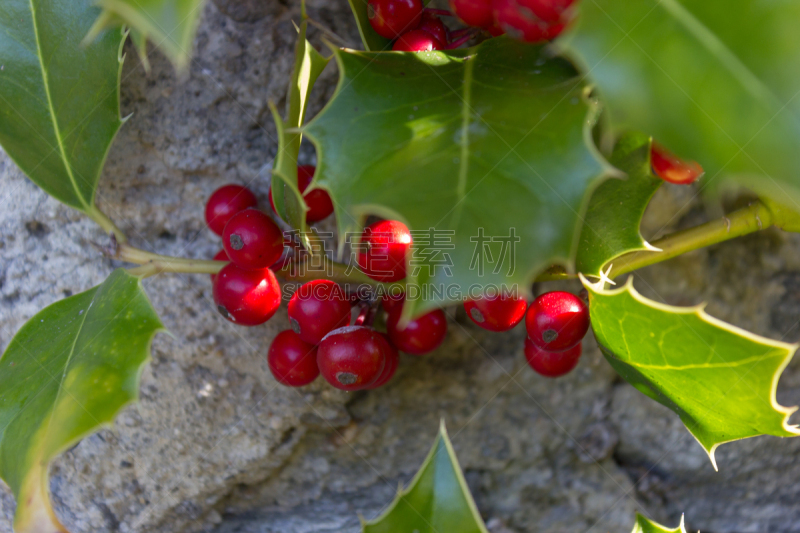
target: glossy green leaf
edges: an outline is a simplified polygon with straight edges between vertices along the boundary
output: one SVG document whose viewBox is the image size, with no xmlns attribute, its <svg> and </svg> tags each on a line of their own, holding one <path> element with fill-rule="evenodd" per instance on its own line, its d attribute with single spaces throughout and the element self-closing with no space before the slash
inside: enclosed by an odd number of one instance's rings
<svg viewBox="0 0 800 533">
<path fill-rule="evenodd" d="M 368 14 L 369 12 L 368 0 L 348 0 L 356 22 L 365 50 L 379 52 L 391 49 L 392 42 L 376 33 L 369 22 Z"/>
<path fill-rule="evenodd" d="M 677 413 L 686 427 L 708 453 L 716 469 L 715 450 L 722 443 L 760 435 L 788 437 L 800 434 L 800 430 L 788 423 L 789 415 L 797 409 L 784 407 L 776 401 L 777 382 L 792 357 L 798 346 L 763 338 L 716 319 L 705 313 L 702 306 L 683 308 L 656 303 L 643 297 L 634 289 L 631 277 L 623 288 L 605 291 L 600 284 L 592 285 L 583 278 L 584 285 L 589 290 L 591 323 L 600 348 L 608 361 L 621 376 L 641 392 Z"/>
<path fill-rule="evenodd" d="M 148 65 L 145 53 L 145 42 L 148 40 L 156 45 L 172 62 L 179 71 L 185 71 L 188 67 L 192 55 L 195 36 L 206 0 L 96 0 L 96 5 L 103 9 L 103 13 L 97 20 L 89 35 L 90 39 L 105 28 L 123 23 L 130 28 L 132 37 L 145 65 Z"/>
<path fill-rule="evenodd" d="M 123 34 L 119 31 L 108 32 L 86 47 L 80 42 L 99 13 L 91 0 L 4 0 L 0 6 L 0 144 L 27 176 L 49 194 L 65 204 L 91 214 L 95 211 L 94 202 L 95 190 L 110 146 L 121 124 L 119 94 Z"/>
<path fill-rule="evenodd" d="M 272 173 L 273 179 L 271 185 L 276 211 L 304 236 L 307 232 L 307 225 L 305 221 L 305 214 L 308 209 L 297 184 L 297 159 L 303 134 L 297 130 L 303 123 L 311 91 L 317 79 L 331 59 L 323 57 L 306 39 L 307 22 L 303 21 L 298 29 L 298 39 L 295 46 L 295 62 L 289 89 L 287 120 L 283 120 L 274 105 L 269 104 L 276 126 L 279 139 L 279 146 Z"/>
<path fill-rule="evenodd" d="M 630 251 L 655 249 L 642 238 L 640 231 L 640 224 L 646 208 L 652 197 L 663 182 L 652 174 L 650 158 L 651 139 L 641 134 L 631 133 L 623 136 L 618 142 L 610 159 L 611 164 L 626 173 L 626 179 L 611 179 L 600 185 L 592 195 L 584 220 L 576 261 L 576 270 L 588 276 L 599 276 L 603 267 L 617 257 Z"/>
<path fill-rule="evenodd" d="M 431 533 L 447 532 L 470 533 L 488 533 L 473 500 L 465 481 L 443 422 L 439 433 L 429 454 L 407 490 L 400 489 L 395 500 L 387 511 L 377 519 L 363 524 L 363 533 L 398 533 L 402 532 Z"/>
<path fill-rule="evenodd" d="M 800 115 L 800 99 L 794 98 L 800 88 L 800 35 L 795 29 L 800 16 L 800 1 L 722 0 L 596 0 L 577 3 L 579 11 L 574 29 L 563 42 L 565 50 L 577 60 L 597 85 L 615 130 L 637 129 L 651 135 L 679 156 L 700 162 L 706 170 L 705 185 L 718 186 L 723 175 L 779 200 L 787 196 L 800 205 Z"/>
<path fill-rule="evenodd" d="M 574 254 L 582 214 L 589 194 L 607 171 L 591 141 L 590 133 L 596 117 L 595 103 L 586 99 L 580 75 L 564 60 L 550 57 L 546 49 L 498 37 L 473 48 L 431 53 L 371 53 L 340 50 L 335 54 L 340 68 L 340 81 L 334 99 L 304 130 L 317 147 L 318 161 L 316 184 L 328 190 L 334 201 L 340 236 L 359 235 L 364 218 L 370 214 L 404 221 L 412 230 L 415 243 L 407 282 L 422 289 L 420 300 L 410 292 L 403 312 L 413 314 L 464 298 L 473 290 L 490 285 L 516 287 L 524 293 L 535 274 L 556 262 L 569 263 Z"/>
<path fill-rule="evenodd" d="M 637 512 L 636 521 L 632 533 L 686 533 L 683 516 L 681 517 L 681 521 L 678 527 L 672 529 L 667 528 L 648 519 Z"/>
<path fill-rule="evenodd" d="M 143 365 L 148 360 L 151 341 L 162 325 L 141 287 L 140 280 L 119 268 L 103 283 L 95 288 L 52 304 L 31 318 L 14 337 L 0 360 L 0 476 L 12 490 L 18 502 L 14 528 L 17 533 L 45 533 L 66 531 L 55 516 L 50 503 L 48 481 L 48 468 L 52 459 L 81 439 L 109 423 L 123 406 L 137 398 L 140 373 Z"/>
</svg>

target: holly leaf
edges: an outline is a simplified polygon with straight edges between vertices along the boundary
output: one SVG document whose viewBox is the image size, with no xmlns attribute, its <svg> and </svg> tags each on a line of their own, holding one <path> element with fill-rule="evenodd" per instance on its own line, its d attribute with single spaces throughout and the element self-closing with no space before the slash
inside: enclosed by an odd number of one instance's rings
<svg viewBox="0 0 800 533">
<path fill-rule="evenodd" d="M 640 232 L 641 221 L 648 204 L 663 181 L 652 174 L 650 158 L 651 139 L 641 134 L 631 133 L 621 136 L 610 159 L 610 163 L 627 174 L 627 179 L 611 179 L 601 184 L 592 195 L 584 221 L 576 262 L 576 269 L 585 275 L 599 277 L 603 267 L 615 258 L 627 252 L 639 250 L 657 250 L 644 240 Z"/>
<path fill-rule="evenodd" d="M 390 50 L 392 41 L 381 36 L 374 30 L 369 22 L 369 9 L 368 0 L 348 0 L 356 22 L 362 42 L 366 51 L 372 51 L 377 52 Z"/>
<path fill-rule="evenodd" d="M 515 287 L 523 294 L 537 273 L 556 262 L 571 263 L 587 197 L 607 171 L 589 136 L 598 111 L 594 102 L 586 98 L 581 78 L 570 63 L 550 55 L 545 48 L 496 37 L 470 49 L 423 53 L 370 53 L 339 49 L 335 54 L 340 70 L 340 83 L 331 103 L 303 129 L 316 146 L 318 157 L 316 184 L 328 190 L 334 201 L 340 235 L 347 239 L 359 234 L 365 217 L 372 214 L 402 221 L 411 228 L 414 245 L 406 284 L 420 289 L 408 292 L 404 312 L 408 316 L 461 300 L 473 289 L 490 285 Z"/>
<path fill-rule="evenodd" d="M 467 486 L 445 427 L 442 421 L 439 433 L 429 454 L 407 490 L 400 489 L 395 500 L 386 512 L 378 518 L 369 522 L 362 522 L 363 533 L 388 533 L 409 532 L 426 533 L 447 532 L 470 533 L 488 533 Z"/>
<path fill-rule="evenodd" d="M 800 86 L 796 65 L 800 62 L 800 53 L 793 21 L 800 20 L 800 2 L 766 2 L 754 0 L 629 0 L 598 0 L 580 3 L 574 28 L 561 44 L 596 84 L 609 112 L 609 122 L 615 131 L 634 129 L 646 132 L 679 156 L 700 162 L 706 171 L 706 186 L 717 186 L 719 174 L 776 199 L 791 198 L 792 203 L 800 203 L 800 150 L 800 100 L 794 98 Z"/>
<path fill-rule="evenodd" d="M 177 70 L 186 71 L 192 56 L 194 41 L 206 0 L 96 0 L 95 4 L 104 10 L 88 34 L 87 41 L 107 28 L 123 24 L 130 28 L 132 38 L 145 66 L 149 65 L 146 58 L 145 41 L 150 40 L 169 58 Z"/>
<path fill-rule="evenodd" d="M 777 382 L 798 346 L 760 337 L 709 316 L 701 306 L 684 308 L 656 303 L 640 295 L 634 288 L 630 277 L 624 287 L 616 290 L 603 290 L 601 283 L 592 284 L 582 277 L 583 284 L 589 290 L 591 323 L 600 349 L 613 368 L 639 391 L 677 413 L 686 427 L 707 452 L 716 470 L 715 450 L 720 444 L 759 435 L 788 437 L 800 434 L 797 427 L 788 424 L 789 415 L 797 409 L 780 406 L 776 399 Z"/>
<path fill-rule="evenodd" d="M 16 533 L 53 533 L 66 531 L 55 515 L 49 498 L 48 471 L 50 462 L 59 454 L 112 420 L 122 407 L 138 397 L 139 378 L 143 364 L 148 360 L 151 341 L 162 325 L 143 291 L 138 278 L 118 268 L 103 283 L 95 288 L 52 304 L 31 318 L 14 337 L 0 360 L 0 476 L 12 490 L 18 502 L 14 525 Z"/>
<path fill-rule="evenodd" d="M 94 203 L 96 187 L 109 149 L 121 124 L 119 92 L 124 34 L 120 31 L 108 32 L 88 46 L 82 46 L 81 41 L 99 12 L 90 0 L 59 2 L 47 0 L 4 0 L 0 13 L 0 145 L 31 180 L 56 199 L 91 216 L 97 213 Z"/>
<path fill-rule="evenodd" d="M 637 512 L 636 521 L 632 533 L 686 533 L 684 522 L 684 518 L 682 515 L 680 525 L 673 529 L 667 528 L 648 519 Z"/>
<path fill-rule="evenodd" d="M 273 179 L 271 185 L 274 203 L 278 214 L 304 236 L 307 232 L 305 214 L 308 208 L 298 187 L 297 174 L 297 159 L 303 135 L 297 130 L 303 123 L 311 91 L 317 79 L 327 65 L 330 59 L 322 56 L 306 39 L 307 22 L 303 21 L 298 29 L 298 39 L 295 46 L 295 62 L 289 89 L 287 120 L 283 121 L 274 104 L 269 103 L 279 136 L 279 147 L 272 173 Z"/>
</svg>

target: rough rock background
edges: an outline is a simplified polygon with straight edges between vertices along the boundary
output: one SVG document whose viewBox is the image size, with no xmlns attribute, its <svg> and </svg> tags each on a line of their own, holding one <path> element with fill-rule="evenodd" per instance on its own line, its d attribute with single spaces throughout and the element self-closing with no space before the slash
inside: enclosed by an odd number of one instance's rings
<svg viewBox="0 0 800 533">
<path fill-rule="evenodd" d="M 636 509 L 674 526 L 685 510 L 689 528 L 709 533 L 800 532 L 800 440 L 760 438 L 724 446 L 717 452 L 721 473 L 715 473 L 704 453 L 675 416 L 616 378 L 588 337 L 582 362 L 572 375 L 553 382 L 529 372 L 521 355 L 523 330 L 496 336 L 473 327 L 461 312 L 454 311 L 446 345 L 427 358 L 405 358 L 392 385 L 378 392 L 345 394 L 318 383 L 299 392 L 276 386 L 263 358 L 273 334 L 288 326 L 284 313 L 260 328 L 236 328 L 214 312 L 207 276 L 170 275 L 146 280 L 147 293 L 174 337 L 159 334 L 141 384 L 141 402 L 126 409 L 113 425 L 66 452 L 52 467 L 52 490 L 58 513 L 73 532 L 221 532 L 297 533 L 358 531 L 358 512 L 372 518 L 391 501 L 398 482 L 408 482 L 427 453 L 441 417 L 445 419 L 472 491 L 492 533 L 553 532 L 628 532 Z M 99 204 L 125 230 L 136 245 L 165 254 L 209 258 L 217 251 L 218 241 L 203 225 L 202 205 L 212 190 L 228 181 L 249 184 L 266 201 L 269 165 L 276 152 L 275 132 L 267 110 L 268 99 L 283 104 L 295 33 L 290 22 L 299 15 L 279 2 L 214 0 L 205 11 L 189 76 L 179 79 L 161 56 L 151 54 L 152 72 L 145 74 L 131 49 L 123 74 L 123 114 L 134 113 L 114 144 L 98 194 Z M 0 348 L 4 349 L 17 329 L 41 307 L 100 283 L 116 265 L 99 257 L 89 242 L 105 238 L 86 218 L 46 197 L 0 153 Z M 707 300 L 711 314 L 766 336 L 793 341 L 800 339 L 800 239 L 770 230 L 650 268 L 636 282 L 645 296 L 685 306 Z M 698 202 L 693 189 L 663 189 L 658 206 L 647 215 L 646 233 L 654 235 L 700 222 L 715 211 Z M 345 1 L 310 3 L 310 15 L 346 43 L 355 45 L 359 40 Z M 788 406 L 800 402 L 800 372 L 795 362 L 780 381 L 779 400 Z M 319 82 L 311 112 L 317 112 L 332 92 L 337 73 L 330 66 Z M 10 532 L 14 503 L 4 486 L 0 491 L 0 533 Z"/>
</svg>

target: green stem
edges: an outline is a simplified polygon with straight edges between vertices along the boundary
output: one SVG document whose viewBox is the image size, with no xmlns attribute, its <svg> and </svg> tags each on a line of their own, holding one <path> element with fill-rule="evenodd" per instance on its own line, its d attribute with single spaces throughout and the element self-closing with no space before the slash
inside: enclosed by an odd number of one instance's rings
<svg viewBox="0 0 800 533">
<path fill-rule="evenodd" d="M 118 243 L 124 243 L 128 240 L 123 232 L 116 226 L 112 220 L 95 205 L 93 205 L 86 213 L 89 217 L 99 225 L 107 233 L 113 233 Z"/>
<path fill-rule="evenodd" d="M 756 201 L 746 208 L 738 210 L 721 219 L 709 222 L 696 227 L 680 231 L 651 243 L 655 247 L 662 251 L 640 251 L 627 253 L 613 260 L 611 270 L 607 277 L 612 279 L 644 267 L 649 266 L 676 257 L 685 253 L 765 229 L 773 225 L 774 219 L 770 210 L 761 201 Z"/>
</svg>

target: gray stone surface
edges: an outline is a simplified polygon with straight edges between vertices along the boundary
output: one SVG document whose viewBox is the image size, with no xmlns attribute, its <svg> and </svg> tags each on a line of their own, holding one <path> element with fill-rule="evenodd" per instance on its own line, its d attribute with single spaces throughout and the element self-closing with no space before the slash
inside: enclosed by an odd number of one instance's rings
<svg viewBox="0 0 800 533">
<path fill-rule="evenodd" d="M 347 395 L 318 383 L 300 391 L 279 388 L 269 374 L 264 356 L 272 336 L 288 325 L 283 311 L 263 328 L 236 328 L 214 312 L 207 276 L 171 275 L 147 279 L 146 289 L 172 336 L 159 335 L 153 346 L 153 360 L 142 377 L 141 402 L 124 410 L 114 424 L 65 453 L 52 467 L 52 490 L 58 513 L 73 532 L 217 532 L 310 533 L 358 531 L 358 512 L 373 518 L 390 502 L 398 482 L 407 482 L 427 453 L 441 417 L 446 420 L 468 482 L 493 533 L 552 532 L 628 532 L 636 509 L 673 524 L 685 510 L 689 527 L 713 533 L 800 531 L 799 441 L 762 438 L 721 446 L 717 457 L 722 473 L 715 473 L 705 455 L 675 416 L 617 379 L 588 337 L 582 362 L 573 374 L 556 382 L 541 379 L 528 370 L 521 355 L 523 330 L 500 336 L 475 329 L 460 311 L 452 310 L 450 333 L 444 346 L 428 358 L 405 357 L 394 383 L 382 391 Z M 98 194 L 99 203 L 140 247 L 172 255 L 211 257 L 220 245 L 201 220 L 203 202 L 215 188 L 230 181 L 248 184 L 266 201 L 269 165 L 277 149 L 267 109 L 269 98 L 283 104 L 294 36 L 291 10 L 277 3 L 213 1 L 206 9 L 190 74 L 179 80 L 160 56 L 151 57 L 153 71 L 146 76 L 130 50 L 122 87 L 123 113 L 134 113 L 113 147 Z M 0 348 L 5 348 L 14 332 L 41 307 L 97 284 L 117 265 L 100 258 L 89 242 L 105 238 L 89 220 L 43 195 L 5 156 L 0 157 Z M 689 255 L 646 271 L 636 284 L 646 296 L 684 306 L 707 300 L 711 314 L 759 333 L 793 341 L 800 339 L 800 240 L 776 232 L 769 232 Z M 646 233 L 653 235 L 702 221 L 707 214 L 691 189 L 665 189 L 647 218 Z M 320 2 L 310 4 L 311 15 L 347 43 L 358 42 L 345 2 Z M 779 398 L 785 405 L 800 402 L 800 373 L 793 363 L 780 383 Z M 337 73 L 330 67 L 320 81 L 311 110 L 316 112 L 332 92 Z M 0 492 L 0 533 L 9 533 L 14 502 L 4 487 Z"/>
</svg>

